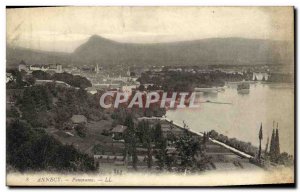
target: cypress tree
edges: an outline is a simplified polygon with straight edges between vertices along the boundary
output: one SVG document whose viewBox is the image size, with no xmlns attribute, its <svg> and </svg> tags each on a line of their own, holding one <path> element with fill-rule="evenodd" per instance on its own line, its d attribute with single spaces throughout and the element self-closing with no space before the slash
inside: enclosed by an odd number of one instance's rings
<svg viewBox="0 0 300 192">
<path fill-rule="evenodd" d="M 274 149 L 275 135 L 275 130 L 273 129 L 270 143 L 270 158 L 272 162 L 274 159 Z"/>
<path fill-rule="evenodd" d="M 259 149 L 258 158 L 260 161 L 261 157 L 261 141 L 263 138 L 262 126 L 262 122 L 261 124 L 259 134 Z"/>
<path fill-rule="evenodd" d="M 269 136 L 267 139 L 265 150 L 265 156 L 266 156 L 268 152 L 269 140 Z"/>
<path fill-rule="evenodd" d="M 280 149 L 279 138 L 278 123 L 277 126 L 275 138 L 275 147 L 274 151 L 275 155 L 274 154 L 275 158 L 276 163 L 277 162 L 280 154 Z"/>
<path fill-rule="evenodd" d="M 127 149 L 129 154 L 131 155 L 132 159 L 132 163 L 134 170 L 137 170 L 137 161 L 138 163 L 137 153 L 136 144 L 137 146 L 136 132 L 134 124 L 133 119 L 130 115 L 128 115 L 125 120 L 125 122 L 124 124 L 128 127 L 125 134 L 125 146 Z"/>
<path fill-rule="evenodd" d="M 207 139 L 207 135 L 205 131 L 203 134 L 203 143 L 205 146 Z"/>
</svg>

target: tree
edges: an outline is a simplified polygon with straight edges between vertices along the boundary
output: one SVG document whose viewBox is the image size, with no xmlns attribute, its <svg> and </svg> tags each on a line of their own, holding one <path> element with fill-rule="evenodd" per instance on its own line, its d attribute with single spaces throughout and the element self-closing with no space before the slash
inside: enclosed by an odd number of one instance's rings
<svg viewBox="0 0 300 192">
<path fill-rule="evenodd" d="M 75 128 L 75 130 L 78 135 L 79 136 L 83 138 L 86 137 L 86 131 L 87 133 L 86 129 L 87 129 L 84 124 L 78 124 Z"/>
<path fill-rule="evenodd" d="M 138 88 L 139 91 L 144 91 L 145 89 L 145 87 L 142 83 Z"/>
<path fill-rule="evenodd" d="M 175 144 L 175 147 L 178 153 L 178 156 L 180 160 L 180 170 L 183 171 L 184 171 L 189 168 L 195 168 L 196 166 L 196 157 L 200 151 L 200 143 L 192 138 L 191 134 L 189 133 L 188 133 L 178 139 Z"/>
<path fill-rule="evenodd" d="M 293 156 L 288 154 L 289 153 L 284 152 L 280 154 L 278 161 L 279 164 L 282 164 L 286 166 L 293 166 L 294 164 L 294 160 Z"/>
<path fill-rule="evenodd" d="M 36 70 L 38 71 L 33 71 L 32 74 L 33 77 L 40 80 L 51 80 L 51 74 L 48 73 L 40 70 Z"/>
<path fill-rule="evenodd" d="M 137 170 L 137 162 L 138 162 L 136 146 L 137 142 L 136 135 L 136 131 L 134 125 L 133 119 L 132 119 L 131 115 L 128 115 L 125 120 L 124 125 L 128 127 L 127 128 L 124 139 L 125 139 L 125 147 L 127 151 L 126 152 L 126 156 L 128 152 L 128 154 L 131 155 L 132 159 L 132 164 L 134 169 Z"/>
<path fill-rule="evenodd" d="M 36 80 L 34 77 L 30 76 L 26 78 L 26 82 L 30 85 L 34 85 Z"/>
<path fill-rule="evenodd" d="M 163 139 L 158 142 L 156 142 L 156 146 L 155 157 L 157 160 L 157 164 L 160 170 L 163 170 L 166 163 L 167 151 L 167 141 L 164 139 Z"/>
<path fill-rule="evenodd" d="M 52 75 L 51 79 L 57 81 L 62 81 L 72 86 L 84 89 L 88 87 L 91 87 L 92 85 L 91 83 L 87 78 L 77 75 L 74 76 L 74 75 L 64 72 L 65 73 L 56 73 L 53 75 Z"/>
<path fill-rule="evenodd" d="M 172 171 L 172 166 L 175 164 L 176 160 L 176 155 L 173 153 L 168 153 L 168 151 L 166 151 L 165 160 L 165 164 L 167 168 L 168 171 Z"/>
<path fill-rule="evenodd" d="M 265 150 L 265 156 L 266 156 L 268 152 L 269 140 L 269 136 L 267 139 Z"/>
<path fill-rule="evenodd" d="M 206 144 L 209 140 L 209 134 L 205 132 L 203 134 L 202 141 L 203 145 L 207 145 Z"/>
<path fill-rule="evenodd" d="M 46 127 L 51 119 L 48 114 L 47 111 L 51 109 L 52 105 L 52 97 L 49 91 L 46 87 L 42 86 L 34 86 L 30 87 L 24 88 L 23 97 L 18 99 L 18 104 L 21 104 L 20 109 L 22 112 L 23 118 L 27 120 L 32 126 L 37 127 Z"/>
<path fill-rule="evenodd" d="M 211 130 L 208 135 L 210 137 L 215 139 L 218 138 L 218 134 L 219 135 L 215 130 Z"/>
<path fill-rule="evenodd" d="M 9 70 L 9 71 L 12 75 L 14 80 L 16 81 L 11 81 L 6 84 L 7 88 L 13 88 L 13 89 L 17 88 L 21 88 L 27 85 L 28 85 L 28 83 L 24 81 L 23 82 L 23 77 L 24 77 L 26 73 L 25 71 L 21 71 L 21 72 L 16 69 L 12 69 L 14 70 Z"/>
<path fill-rule="evenodd" d="M 270 157 L 271 161 L 274 161 L 275 157 L 274 159 L 275 149 L 275 145 L 274 147 L 275 141 L 275 130 L 273 129 L 271 138 L 270 147 Z"/>
<path fill-rule="evenodd" d="M 96 170 L 93 158 L 79 152 L 72 146 L 68 145 L 64 145 L 59 142 L 49 135 L 44 131 L 40 129 L 33 129 L 29 124 L 22 121 L 17 120 L 8 125 L 7 130 L 7 163 L 12 166 L 19 171 L 86 171 L 92 171 Z"/>
<path fill-rule="evenodd" d="M 147 148 L 147 165 L 149 169 L 152 167 L 152 149 L 153 131 L 149 125 L 149 122 L 144 120 L 138 124 L 138 131 L 140 134 L 141 142 L 143 145 L 143 146 Z"/>
<path fill-rule="evenodd" d="M 276 133 L 275 138 L 274 151 L 275 155 L 274 153 L 275 161 L 276 162 L 278 162 L 278 159 L 280 155 L 280 149 L 279 138 L 278 123 L 277 125 Z"/>
<path fill-rule="evenodd" d="M 259 149 L 258 158 L 260 161 L 261 157 L 261 141 L 263 138 L 262 126 L 262 122 L 261 124 L 259 134 Z"/>
<path fill-rule="evenodd" d="M 158 122 L 155 127 L 154 134 L 155 146 L 156 150 L 156 154 L 155 156 L 157 160 L 157 164 L 160 170 L 162 170 L 165 168 L 170 171 L 172 167 L 175 162 L 176 158 L 175 159 L 175 154 L 169 152 L 167 148 L 167 141 L 172 141 L 170 142 L 176 141 L 176 140 L 175 136 L 171 133 L 167 135 L 167 140 L 163 135 L 160 122 L 159 124 Z"/>
<path fill-rule="evenodd" d="M 155 126 L 154 133 L 154 137 L 153 135 L 155 142 L 155 144 L 159 145 L 162 141 L 164 139 L 163 136 L 163 135 L 160 122 L 158 122 Z"/>
<path fill-rule="evenodd" d="M 279 159 L 280 155 L 280 148 L 279 137 L 278 122 L 277 124 L 277 128 L 275 132 L 275 129 L 273 129 L 271 141 L 270 150 L 270 158 L 272 162 L 276 162 L 277 163 Z M 273 128 L 274 126 L 274 121 L 273 123 Z"/>
</svg>

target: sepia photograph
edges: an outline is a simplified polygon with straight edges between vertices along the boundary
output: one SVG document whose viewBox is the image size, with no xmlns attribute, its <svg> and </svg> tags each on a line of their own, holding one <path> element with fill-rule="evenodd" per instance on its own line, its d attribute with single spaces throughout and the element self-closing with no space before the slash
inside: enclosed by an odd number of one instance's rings
<svg viewBox="0 0 300 192">
<path fill-rule="evenodd" d="M 6 186 L 46 186 L 151 187 L 209 187 L 242 186 L 295 186 L 296 142 L 295 56 L 294 51 L 294 7 L 288 6 L 120 6 L 7 7 L 6 8 L 6 130 Z"/>
</svg>

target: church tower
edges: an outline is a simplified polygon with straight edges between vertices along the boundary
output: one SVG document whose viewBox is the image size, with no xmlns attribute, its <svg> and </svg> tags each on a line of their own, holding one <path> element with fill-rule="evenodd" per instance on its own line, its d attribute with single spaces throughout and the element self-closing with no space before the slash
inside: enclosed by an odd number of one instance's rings
<svg viewBox="0 0 300 192">
<path fill-rule="evenodd" d="M 130 73 L 131 75 L 130 70 L 129 68 L 128 68 L 127 72 L 127 76 L 130 77 Z"/>
<path fill-rule="evenodd" d="M 95 68 L 95 71 L 98 75 L 99 71 L 99 68 L 98 63 Z"/>
</svg>

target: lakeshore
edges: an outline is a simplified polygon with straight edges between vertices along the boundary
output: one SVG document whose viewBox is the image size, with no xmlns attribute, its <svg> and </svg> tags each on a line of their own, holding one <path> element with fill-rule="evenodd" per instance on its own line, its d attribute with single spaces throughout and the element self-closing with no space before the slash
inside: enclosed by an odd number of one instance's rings
<svg viewBox="0 0 300 192">
<path fill-rule="evenodd" d="M 294 114 L 293 110 L 294 104 L 294 100 L 289 98 L 293 98 L 294 90 L 292 84 L 282 83 L 267 83 L 258 82 L 250 84 L 249 94 L 238 94 L 235 83 L 226 85 L 224 92 L 214 93 L 204 93 L 199 96 L 204 101 L 209 100 L 214 102 L 202 102 L 198 109 L 182 110 L 184 109 L 172 110 L 168 110 L 166 115 L 171 119 L 180 123 L 184 121 L 188 124 L 190 128 L 197 132 L 206 132 L 214 130 L 231 138 L 236 138 L 243 141 L 248 142 L 257 147 L 258 145 L 257 133 L 260 125 L 262 122 L 264 130 L 263 147 L 272 134 L 273 124 L 274 121 L 278 122 L 280 132 L 281 150 L 292 155 L 294 154 Z M 212 103 L 215 102 L 230 103 L 232 104 L 223 105 Z"/>
</svg>

